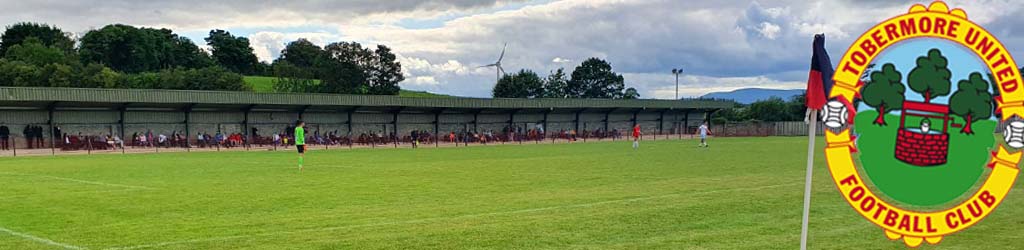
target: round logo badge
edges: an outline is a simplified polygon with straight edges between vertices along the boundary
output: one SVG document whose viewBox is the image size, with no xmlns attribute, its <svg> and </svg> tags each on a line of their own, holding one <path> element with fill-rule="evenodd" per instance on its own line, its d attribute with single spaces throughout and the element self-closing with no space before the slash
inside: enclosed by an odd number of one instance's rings
<svg viewBox="0 0 1024 250">
<path fill-rule="evenodd" d="M 964 230 L 980 222 L 1002 203 L 1018 176 L 1024 137 L 1024 94 L 1019 68 L 1003 44 L 993 35 L 969 19 L 965 10 L 949 8 L 944 2 L 934 2 L 929 6 L 913 5 L 907 13 L 882 22 L 861 35 L 847 51 L 837 66 L 829 102 L 823 110 L 827 144 L 825 153 L 831 174 L 841 194 L 853 209 L 867 220 L 883 229 L 885 235 L 892 240 L 902 239 L 907 246 L 916 247 L 923 243 L 938 244 L 944 236 Z"/>
</svg>

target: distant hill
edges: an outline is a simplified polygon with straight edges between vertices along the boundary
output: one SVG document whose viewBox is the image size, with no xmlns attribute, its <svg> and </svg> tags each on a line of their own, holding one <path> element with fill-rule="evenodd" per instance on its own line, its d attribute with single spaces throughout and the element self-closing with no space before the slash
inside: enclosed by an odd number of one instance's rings
<svg viewBox="0 0 1024 250">
<path fill-rule="evenodd" d="M 252 87 L 255 92 L 264 92 L 262 93 L 274 92 L 273 87 L 277 81 L 277 77 L 249 76 L 245 76 L 244 80 L 248 85 Z M 404 97 L 438 97 L 443 98 L 454 97 L 449 95 L 438 94 L 422 91 L 400 90 L 399 96 Z"/>
<path fill-rule="evenodd" d="M 773 96 L 779 97 L 784 100 L 788 100 L 792 97 L 802 94 L 806 91 L 802 89 L 793 89 L 789 90 L 773 89 L 751 88 L 747 88 L 743 89 L 739 89 L 727 92 L 714 92 L 704 95 L 703 98 L 707 98 L 730 99 L 743 104 L 749 104 L 761 100 L 766 100 Z"/>
</svg>

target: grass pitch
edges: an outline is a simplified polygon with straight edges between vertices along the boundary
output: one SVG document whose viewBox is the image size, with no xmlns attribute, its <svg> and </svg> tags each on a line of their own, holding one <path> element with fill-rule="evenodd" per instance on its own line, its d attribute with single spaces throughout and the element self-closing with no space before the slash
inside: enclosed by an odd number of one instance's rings
<svg viewBox="0 0 1024 250">
<path fill-rule="evenodd" d="M 645 141 L 636 152 L 628 141 L 589 143 L 459 147 L 453 148 L 324 150 L 308 152 L 305 172 L 296 170 L 296 154 L 291 151 L 180 153 L 6 158 L 0 161 L 0 249 L 566 249 L 797 249 L 799 237 L 806 145 L 805 137 L 777 138 L 715 138 L 710 149 L 697 148 L 695 140 Z M 864 220 L 842 201 L 819 154 L 815 175 L 810 244 L 811 249 L 903 249 L 903 243 L 887 240 L 881 230 Z M 1018 184 L 1002 206 L 984 222 L 926 249 L 1021 249 L 1021 228 L 1024 224 L 1024 197 Z"/>
</svg>

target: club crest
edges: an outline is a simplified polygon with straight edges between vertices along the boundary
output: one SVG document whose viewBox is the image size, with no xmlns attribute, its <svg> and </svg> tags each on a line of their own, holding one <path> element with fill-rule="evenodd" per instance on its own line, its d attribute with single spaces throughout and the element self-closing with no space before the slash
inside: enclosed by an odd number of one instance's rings
<svg viewBox="0 0 1024 250">
<path fill-rule="evenodd" d="M 966 229 L 980 222 L 1002 203 L 1017 178 L 1024 142 L 1024 96 L 1017 64 L 996 37 L 969 19 L 963 9 L 950 9 L 944 2 L 935 2 L 927 6 L 918 4 L 910 7 L 908 12 L 878 24 L 856 39 L 837 66 L 828 103 L 822 111 L 828 144 L 825 153 L 832 177 L 842 195 L 852 208 L 870 222 L 880 227 L 889 240 L 902 240 L 907 246 L 916 247 L 923 243 L 938 244 L 946 236 Z"/>
</svg>

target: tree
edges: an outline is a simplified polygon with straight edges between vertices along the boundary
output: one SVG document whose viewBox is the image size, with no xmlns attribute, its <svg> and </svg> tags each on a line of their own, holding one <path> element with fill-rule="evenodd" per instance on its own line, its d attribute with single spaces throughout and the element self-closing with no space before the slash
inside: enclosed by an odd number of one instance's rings
<svg viewBox="0 0 1024 250">
<path fill-rule="evenodd" d="M 73 52 L 74 41 L 69 37 L 60 29 L 56 27 L 44 24 L 23 22 L 8 26 L 6 30 L 0 36 L 0 55 L 5 55 L 10 48 L 21 43 L 31 37 L 38 39 L 42 45 L 49 47 L 53 47 L 58 49 L 65 53 L 69 53 Z"/>
<path fill-rule="evenodd" d="M 373 53 L 370 50 L 362 48 L 358 43 L 340 42 L 326 45 L 324 49 L 325 53 L 314 65 L 316 69 L 314 74 L 318 76 L 321 81 L 318 88 L 318 92 L 327 93 L 354 94 L 366 94 L 370 91 L 367 75 L 364 70 L 364 66 L 368 64 Z"/>
<path fill-rule="evenodd" d="M 121 74 L 109 68 L 99 64 L 89 64 L 83 69 L 78 82 L 74 87 L 87 88 L 119 88 L 123 78 Z"/>
<path fill-rule="evenodd" d="M 806 93 L 801 93 L 801 94 L 793 96 L 786 103 L 786 110 L 789 121 L 800 121 L 804 119 L 806 115 Z"/>
<path fill-rule="evenodd" d="M 187 38 L 178 36 L 168 29 L 137 28 L 132 26 L 120 24 L 106 26 L 98 30 L 91 30 L 82 37 L 79 52 L 81 59 L 83 63 L 97 63 L 105 65 L 117 71 L 131 73 L 145 72 L 180 67 L 193 69 L 213 66 L 214 62 L 207 54 Z"/>
<path fill-rule="evenodd" d="M 38 38 L 30 37 L 19 44 L 9 47 L 4 57 L 10 60 L 20 61 L 40 66 L 59 63 L 63 64 L 66 63 L 66 57 L 63 51 L 58 48 L 44 45 Z"/>
<path fill-rule="evenodd" d="M 542 97 L 544 91 L 543 82 L 537 74 L 531 71 L 524 69 L 515 74 L 502 76 L 493 89 L 493 97 L 498 98 L 535 98 Z"/>
<path fill-rule="evenodd" d="M 248 38 L 233 36 L 230 32 L 222 30 L 211 30 L 208 37 L 204 39 L 211 48 L 213 59 L 221 66 L 233 72 L 241 74 L 253 74 L 259 62 L 250 45 Z"/>
<path fill-rule="evenodd" d="M 39 86 L 38 81 L 40 78 L 41 72 L 38 66 L 19 61 L 10 61 L 6 59 L 0 59 L 0 86 L 15 86 L 20 87 Z"/>
<path fill-rule="evenodd" d="M 871 74 L 870 79 L 862 89 L 863 102 L 869 106 L 875 108 L 878 112 L 878 116 L 873 123 L 882 126 L 887 125 L 884 119 L 885 115 L 893 110 L 901 109 L 905 99 L 904 95 L 906 88 L 902 82 L 902 73 L 896 70 L 895 66 L 891 63 L 884 64 L 881 71 L 876 71 Z"/>
<path fill-rule="evenodd" d="M 373 55 L 373 62 L 368 70 L 364 70 L 369 78 L 370 90 L 370 94 L 379 95 L 398 95 L 400 90 L 399 83 L 405 79 L 402 73 L 401 65 L 397 60 L 396 55 L 391 52 L 391 49 L 383 45 L 378 45 Z"/>
<path fill-rule="evenodd" d="M 766 121 L 770 122 L 790 120 L 787 110 L 785 101 L 778 97 L 774 96 L 768 99 L 755 102 L 750 104 L 749 111 L 751 118 L 760 121 Z"/>
<path fill-rule="evenodd" d="M 188 38 L 179 36 L 166 29 L 159 30 L 163 37 L 161 40 L 164 44 L 164 52 L 161 58 L 163 59 L 160 65 L 161 68 L 165 68 L 182 67 L 192 69 L 197 69 L 215 66 L 216 62 L 211 58 L 209 54 L 201 49 Z"/>
<path fill-rule="evenodd" d="M 312 68 L 316 60 L 323 55 L 324 52 L 322 48 L 303 38 L 298 39 L 298 40 L 288 43 L 279 56 L 275 63 L 280 62 L 286 62 L 293 66 L 303 68 Z"/>
<path fill-rule="evenodd" d="M 600 98 L 621 99 L 624 95 L 624 78 L 620 75 L 613 72 L 610 64 L 603 60 L 596 58 L 590 58 L 585 61 L 579 66 L 575 68 L 567 85 L 569 96 L 576 98 Z"/>
<path fill-rule="evenodd" d="M 274 90 L 278 92 L 308 93 L 315 92 L 319 92 L 319 85 L 313 80 L 317 78 L 316 71 L 316 67 L 319 60 L 327 60 L 325 51 L 322 48 L 303 38 L 302 38 L 287 44 L 285 48 L 281 51 L 281 56 L 272 64 L 272 74 L 279 79 L 274 85 Z"/>
<path fill-rule="evenodd" d="M 924 96 L 924 101 L 927 103 L 934 98 L 950 94 L 951 82 L 951 72 L 947 67 L 949 62 L 941 53 L 940 49 L 931 49 L 926 56 L 918 57 L 916 62 L 917 66 L 911 70 L 908 76 L 908 84 L 912 90 L 919 93 Z"/>
<path fill-rule="evenodd" d="M 274 75 L 278 77 L 278 81 L 273 86 L 276 92 L 309 93 L 314 92 L 318 92 L 319 85 L 312 79 L 315 79 L 313 66 L 316 62 L 308 68 L 299 67 L 287 61 L 279 60 L 273 64 Z"/>
<path fill-rule="evenodd" d="M 319 60 L 316 66 L 321 81 L 318 85 L 317 92 L 324 93 L 351 94 L 367 94 L 369 91 L 369 87 L 366 83 L 366 76 L 360 67 L 352 62 L 340 60 Z"/>
<path fill-rule="evenodd" d="M 568 80 L 565 73 L 563 68 L 559 68 L 544 79 L 544 91 L 543 98 L 568 98 L 569 94 L 567 93 L 568 87 Z"/>
<path fill-rule="evenodd" d="M 983 78 L 981 73 L 975 72 L 970 74 L 968 79 L 965 79 L 958 82 L 958 89 L 950 98 L 950 110 L 952 113 L 962 117 L 966 123 L 961 132 L 965 134 L 974 134 L 972 128 L 972 124 L 977 121 L 987 119 L 991 117 L 993 113 L 993 99 L 992 95 L 989 91 L 989 83 Z"/>
<path fill-rule="evenodd" d="M 328 57 L 334 60 L 343 61 L 357 65 L 361 69 L 371 68 L 373 61 L 374 54 L 373 51 L 367 48 L 363 48 L 362 45 L 356 42 L 337 42 L 326 45 L 324 49 Z"/>
<path fill-rule="evenodd" d="M 715 113 L 717 117 L 722 118 L 727 121 L 745 121 L 750 120 L 748 109 L 748 106 L 732 101 L 734 107 L 730 108 L 723 109 Z"/>
<path fill-rule="evenodd" d="M 629 87 L 631 88 L 627 88 L 624 92 L 623 99 L 638 99 L 640 96 L 638 92 L 635 88 Z"/>
</svg>

